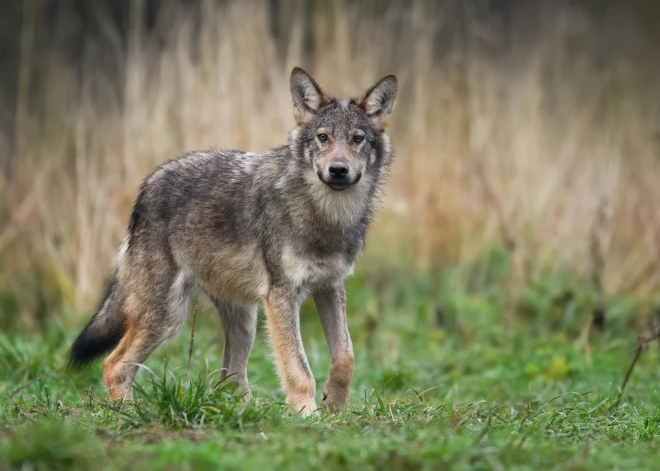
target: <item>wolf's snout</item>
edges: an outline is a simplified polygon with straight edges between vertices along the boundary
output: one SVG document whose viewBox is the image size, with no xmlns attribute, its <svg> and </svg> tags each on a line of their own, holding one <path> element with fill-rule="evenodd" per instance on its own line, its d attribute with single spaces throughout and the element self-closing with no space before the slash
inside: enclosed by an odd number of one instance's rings
<svg viewBox="0 0 660 471">
<path fill-rule="evenodd" d="M 334 162 L 329 166 L 328 171 L 331 177 L 335 180 L 340 180 L 345 179 L 348 175 L 350 171 L 349 167 L 346 163 L 342 162 Z"/>
<path fill-rule="evenodd" d="M 327 185 L 334 191 L 342 191 L 359 182 L 361 178 L 361 172 L 351 168 L 346 162 L 336 161 L 327 166 L 324 171 L 319 171 L 318 174 L 320 180 Z"/>
</svg>

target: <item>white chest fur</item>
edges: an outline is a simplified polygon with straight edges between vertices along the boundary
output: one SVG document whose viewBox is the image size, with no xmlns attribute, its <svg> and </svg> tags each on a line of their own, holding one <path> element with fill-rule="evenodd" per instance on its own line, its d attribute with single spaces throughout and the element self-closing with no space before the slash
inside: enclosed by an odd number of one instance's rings
<svg viewBox="0 0 660 471">
<path fill-rule="evenodd" d="M 345 257 L 341 253 L 323 257 L 304 255 L 287 246 L 282 253 L 282 265 L 286 278 L 290 280 L 295 286 L 305 286 L 329 283 L 342 280 L 349 276 L 353 273 L 354 265 L 353 261 L 347 261 Z"/>
</svg>

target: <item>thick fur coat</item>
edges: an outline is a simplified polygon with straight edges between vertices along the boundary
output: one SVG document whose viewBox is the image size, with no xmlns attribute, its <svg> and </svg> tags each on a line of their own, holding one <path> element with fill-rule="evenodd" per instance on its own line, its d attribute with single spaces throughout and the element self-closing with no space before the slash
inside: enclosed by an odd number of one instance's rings
<svg viewBox="0 0 660 471">
<path fill-rule="evenodd" d="M 162 164 L 142 183 L 130 220 L 127 234 L 114 261 L 114 277 L 98 310 L 71 348 L 71 364 L 78 367 L 112 350 L 104 362 L 104 377 L 112 399 L 131 399 L 133 381 L 138 367 L 158 346 L 173 338 L 186 325 L 190 289 L 194 288 L 207 295 L 219 309 L 225 335 L 222 378 L 236 382 L 248 399 L 247 361 L 255 336 L 258 305 L 264 305 L 278 370 L 289 405 L 306 415 L 317 409 L 315 383 L 303 350 L 299 327 L 299 306 L 310 293 L 314 298 L 331 353 L 330 375 L 320 406 L 335 409 L 346 405 L 353 371 L 353 350 L 346 323 L 344 279 L 351 274 L 363 249 L 366 233 L 393 157 L 391 143 L 385 132 L 397 97 L 397 78 L 388 75 L 358 98 L 341 100 L 328 96 L 306 72 L 296 67 L 291 74 L 291 92 L 297 128 L 291 133 L 287 144 L 265 153 L 218 150 L 192 152 Z"/>
</svg>

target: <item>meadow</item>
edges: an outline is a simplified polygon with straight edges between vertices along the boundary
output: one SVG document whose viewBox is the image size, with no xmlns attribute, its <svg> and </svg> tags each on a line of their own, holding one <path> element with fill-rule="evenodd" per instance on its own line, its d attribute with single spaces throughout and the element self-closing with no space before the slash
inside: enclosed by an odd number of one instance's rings
<svg viewBox="0 0 660 471">
<path fill-rule="evenodd" d="M 283 1 L 170 3 L 148 22 L 142 2 L 131 2 L 126 38 L 102 10 L 94 17 L 95 35 L 84 40 L 74 60 L 65 46 L 74 21 L 62 12 L 48 17 L 35 2 L 23 1 L 16 108 L 0 108 L 16 122 L 9 132 L 0 126 L 0 144 L 12 142 L 0 179 L 0 469 L 32 469 L 653 469 L 660 444 L 658 343 L 639 344 L 639 336 L 654 338 L 660 324 L 660 185 L 660 90 L 652 7 L 563 1 L 518 5 L 504 15 L 471 1 L 427 1 L 301 2 Z M 347 411 L 300 418 L 285 408 L 262 324 L 247 368 L 255 399 L 247 404 L 218 379 L 223 349 L 220 322 L 204 301 L 195 299 L 194 345 L 189 356 L 191 318 L 186 333 L 148 359 L 138 376 L 135 402 L 109 403 L 98 364 L 80 373 L 66 369 L 68 346 L 93 312 L 108 278 L 111 259 L 123 236 L 138 185 L 154 166 L 183 152 L 208 147 L 261 151 L 283 143 L 293 123 L 287 80 L 294 65 L 305 67 L 326 89 L 341 96 L 358 92 L 386 73 L 395 72 L 402 87 L 390 129 L 397 157 L 383 202 L 355 275 L 347 280 L 348 316 L 357 359 Z M 302 311 L 303 342 L 320 391 L 327 377 L 329 355 L 313 306 L 308 302 Z M 640 344 L 640 353 L 623 394 L 620 389 Z"/>
<path fill-rule="evenodd" d="M 46 333 L 26 336 L 0 334 L 0 345 L 3 407 L 0 412 L 0 469 L 375 469 L 652 469 L 657 456 L 660 427 L 657 381 L 658 347 L 653 345 L 640 357 L 620 402 L 616 404 L 623 377 L 632 360 L 637 337 L 628 322 L 635 303 L 627 299 L 613 299 L 605 313 L 603 325 L 588 315 L 595 301 L 566 278 L 540 280 L 522 294 L 524 302 L 511 311 L 502 295 L 507 259 L 500 257 L 484 277 L 482 267 L 456 268 L 444 280 L 397 279 L 374 286 L 367 275 L 359 272 L 348 284 L 349 325 L 355 341 L 356 369 L 349 408 L 345 412 L 301 418 L 287 409 L 279 390 L 262 325 L 248 368 L 255 399 L 246 405 L 226 384 L 218 384 L 222 347 L 217 316 L 201 304 L 196 315 L 194 346 L 188 363 L 189 335 L 185 334 L 150 358 L 138 376 L 135 401 L 121 404 L 108 402 L 98 365 L 78 374 L 62 368 L 74 329 L 61 323 L 50 325 Z M 320 325 L 310 304 L 302 312 L 303 340 L 319 389 L 326 379 L 329 360 Z M 434 305 L 436 285 L 441 289 L 442 308 Z M 502 312 L 510 312 L 512 319 L 503 322 Z"/>
</svg>

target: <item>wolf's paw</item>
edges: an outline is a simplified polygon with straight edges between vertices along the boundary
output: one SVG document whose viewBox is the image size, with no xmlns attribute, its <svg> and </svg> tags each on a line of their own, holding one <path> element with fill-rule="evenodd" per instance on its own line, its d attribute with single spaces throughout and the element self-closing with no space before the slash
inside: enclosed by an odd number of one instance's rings
<svg viewBox="0 0 660 471">
<path fill-rule="evenodd" d="M 293 411 L 298 413 L 302 416 L 307 416 L 317 411 L 317 407 L 315 399 L 313 396 L 293 395 L 289 395 L 286 402 L 289 404 Z"/>
<path fill-rule="evenodd" d="M 336 412 L 345 408 L 348 402 L 350 389 L 348 386 L 341 386 L 328 381 L 324 387 L 323 398 L 321 404 L 321 409 Z"/>
<path fill-rule="evenodd" d="M 243 389 L 239 390 L 239 394 L 241 395 L 241 401 L 244 405 L 245 404 L 251 401 L 253 398 L 250 388 L 246 388 L 248 389 Z"/>
<path fill-rule="evenodd" d="M 226 379 L 218 383 L 224 390 L 236 396 L 240 399 L 240 402 L 244 404 L 252 400 L 253 396 L 252 395 L 251 390 L 247 382 L 241 382 L 233 381 Z"/>
</svg>

